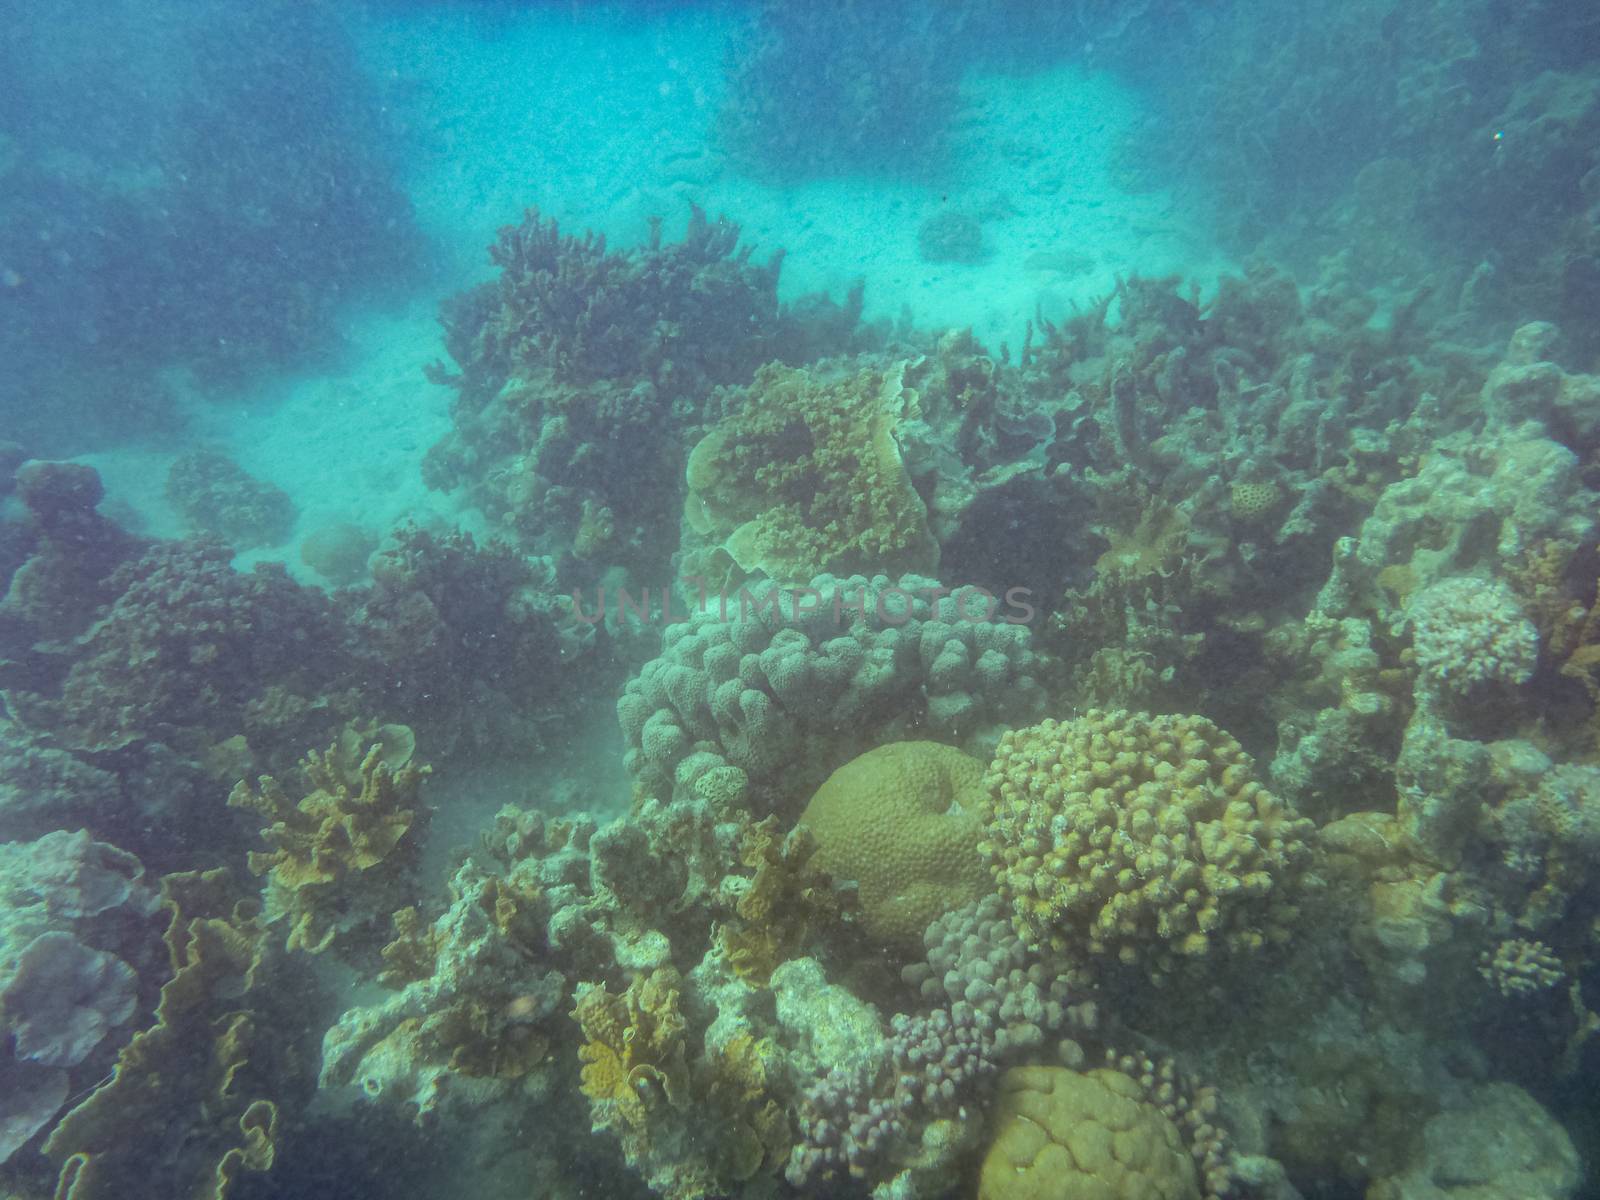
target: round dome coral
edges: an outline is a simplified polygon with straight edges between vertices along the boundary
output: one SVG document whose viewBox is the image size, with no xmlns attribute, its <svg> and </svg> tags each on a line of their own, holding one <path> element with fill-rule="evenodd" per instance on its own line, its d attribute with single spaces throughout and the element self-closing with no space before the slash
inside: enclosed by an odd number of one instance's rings
<svg viewBox="0 0 1600 1200">
<path fill-rule="evenodd" d="M 978 1200 L 1199 1200 L 1200 1191 L 1195 1168 L 1175 1125 L 1158 1109 L 1144 1100 L 1137 1082 L 1119 1071 L 1101 1069 L 1082 1073 L 1057 1067 L 1021 1067 L 1009 1070 L 1001 1079 L 995 1138 L 985 1158 L 979 1181 Z"/>
<path fill-rule="evenodd" d="M 983 799 L 983 763 L 957 750 L 932 742 L 891 743 L 860 755 L 834 772 L 817 791 L 800 818 L 817 840 L 815 863 L 838 879 L 858 882 L 862 926 L 875 940 L 914 954 L 920 950 L 924 931 L 933 920 L 992 891 L 977 845 L 980 835 L 978 812 Z"/>
</svg>

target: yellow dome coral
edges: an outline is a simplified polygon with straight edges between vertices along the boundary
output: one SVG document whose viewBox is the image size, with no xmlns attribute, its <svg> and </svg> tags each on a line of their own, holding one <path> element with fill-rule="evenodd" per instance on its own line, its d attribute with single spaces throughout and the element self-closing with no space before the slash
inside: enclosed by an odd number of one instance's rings
<svg viewBox="0 0 1600 1200">
<path fill-rule="evenodd" d="M 1281 903 L 1280 884 L 1298 872 L 1312 827 L 1256 782 L 1251 761 L 1236 741 L 1205 718 L 1095 711 L 1069 723 L 1048 722 L 1004 735 L 988 773 L 983 851 L 1024 935 L 1076 954 L 1116 954 L 1124 963 L 1145 962 L 1155 974 L 1171 968 L 1179 956 L 1203 955 L 1216 940 L 1247 949 L 1283 936 L 1294 910 Z"/>
<path fill-rule="evenodd" d="M 928 741 L 887 744 L 855 758 L 834 772 L 817 791 L 800 818 L 818 842 L 814 862 L 837 879 L 857 881 L 862 928 L 883 944 L 912 952 L 920 950 L 924 931 L 935 918 L 978 899 L 992 890 L 977 846 L 981 832 L 978 814 L 984 799 L 982 762 L 950 747 Z"/>
<path fill-rule="evenodd" d="M 756 373 L 745 406 L 716 425 L 691 452 L 687 466 L 686 519 L 699 532 L 724 539 L 723 548 L 742 571 L 764 570 L 780 582 L 803 582 L 824 571 L 842 574 L 869 568 L 892 576 L 905 571 L 931 573 L 938 564 L 938 547 L 929 530 L 925 505 L 912 485 L 893 432 L 898 422 L 917 411 L 917 392 L 904 384 L 904 361 L 885 370 L 868 370 L 835 378 L 773 364 Z"/>
<path fill-rule="evenodd" d="M 1201 1194 L 1195 1168 L 1176 1127 L 1161 1111 L 1144 1100 L 1138 1082 L 1118 1071 L 1102 1069 L 1081 1073 L 1060 1067 L 1017 1067 L 1001 1077 L 995 1138 L 983 1162 L 977 1200 L 1199 1200 Z"/>
</svg>

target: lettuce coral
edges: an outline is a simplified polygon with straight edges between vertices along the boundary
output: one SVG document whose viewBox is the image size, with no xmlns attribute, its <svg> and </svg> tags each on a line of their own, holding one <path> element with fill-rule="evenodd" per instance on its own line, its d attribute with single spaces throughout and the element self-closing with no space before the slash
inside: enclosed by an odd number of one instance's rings
<svg viewBox="0 0 1600 1200">
<path fill-rule="evenodd" d="M 342 934 L 400 906 L 384 902 L 411 867 L 417 840 L 415 831 L 424 819 L 417 792 L 430 768 L 411 763 L 414 740 L 405 726 L 385 726 L 359 761 L 337 742 L 326 751 L 309 753 L 301 769 L 310 790 L 296 803 L 273 776 L 262 776 L 255 788 L 242 781 L 231 792 L 228 805 L 257 812 L 268 820 L 261 835 L 273 849 L 249 854 L 250 870 L 267 878 L 267 921 L 289 920 L 286 947 L 321 954 Z"/>
<path fill-rule="evenodd" d="M 939 548 L 929 531 L 927 508 L 912 484 L 895 437 L 897 424 L 918 414 L 916 392 L 905 383 L 906 362 L 844 375 L 770 365 L 759 370 L 742 406 L 711 429 L 688 456 L 686 520 L 697 531 L 716 540 L 740 571 L 760 571 L 781 582 L 802 582 L 819 573 L 868 569 L 892 573 L 935 570 Z"/>
</svg>

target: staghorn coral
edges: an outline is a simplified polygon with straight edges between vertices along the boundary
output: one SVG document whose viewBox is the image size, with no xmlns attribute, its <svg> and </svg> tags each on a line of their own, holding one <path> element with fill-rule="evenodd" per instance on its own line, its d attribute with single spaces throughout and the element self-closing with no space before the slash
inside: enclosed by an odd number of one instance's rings
<svg viewBox="0 0 1600 1200">
<path fill-rule="evenodd" d="M 267 819 L 261 834 L 272 850 L 250 852 L 251 871 L 266 878 L 266 921 L 288 923 L 285 946 L 320 954 L 356 929 L 373 924 L 379 913 L 393 910 L 392 896 L 404 893 L 426 812 L 418 804 L 418 791 L 430 768 L 411 762 L 414 743 L 408 728 L 385 726 L 358 761 L 350 751 L 350 740 L 307 755 L 301 767 L 307 794 L 293 802 L 275 777 L 262 776 L 255 787 L 242 780 L 229 795 L 228 806 L 250 810 Z"/>
<path fill-rule="evenodd" d="M 762 571 L 779 582 L 802 582 L 816 575 L 869 569 L 889 573 L 935 571 L 940 550 L 929 531 L 926 505 L 912 485 L 894 432 L 901 421 L 918 414 L 916 391 L 906 385 L 906 361 L 845 374 L 816 368 L 795 371 L 775 364 L 760 369 L 739 406 L 707 433 L 688 455 L 686 525 L 712 542 L 741 573 Z M 707 577 L 717 577 L 715 556 L 706 568 Z"/>
<path fill-rule="evenodd" d="M 816 864 L 840 881 L 854 881 L 859 894 L 859 924 L 870 939 L 896 953 L 920 948 L 924 932 L 932 921 L 973 901 L 988 890 L 987 871 L 976 849 L 981 833 L 978 814 L 985 797 L 983 763 L 955 749 L 932 742 L 895 742 L 870 751 L 837 768 L 814 794 L 799 819 L 817 841 Z"/>
<path fill-rule="evenodd" d="M 1091 958 L 1110 956 L 1160 975 L 1216 946 L 1248 950 L 1286 936 L 1295 910 L 1283 899 L 1293 888 L 1308 853 L 1310 826 L 1257 783 L 1250 760 L 1235 741 L 1203 717 L 1155 717 L 1116 711 L 1094 712 L 1064 724 L 1053 721 L 1005 735 L 989 771 L 983 852 L 1024 936 Z"/>
</svg>

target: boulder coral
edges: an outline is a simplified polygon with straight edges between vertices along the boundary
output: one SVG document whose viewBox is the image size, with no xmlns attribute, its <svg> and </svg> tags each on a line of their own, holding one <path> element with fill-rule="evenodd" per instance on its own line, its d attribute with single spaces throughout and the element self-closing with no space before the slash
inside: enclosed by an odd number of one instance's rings
<svg viewBox="0 0 1600 1200">
<path fill-rule="evenodd" d="M 1137 1082 L 1121 1072 L 1101 1068 L 1083 1073 L 1060 1067 L 1016 1067 L 1001 1078 L 995 1136 L 983 1163 L 977 1194 L 980 1200 L 1199 1200 L 1201 1194 L 1196 1172 L 1176 1126 L 1158 1109 L 1144 1100 Z"/>
<path fill-rule="evenodd" d="M 1156 977 L 1218 945 L 1247 950 L 1286 936 L 1295 911 L 1286 900 L 1308 855 L 1312 826 L 1257 782 L 1250 758 L 1233 738 L 1204 718 L 1093 711 L 1080 718 L 1007 733 L 986 775 L 990 795 L 983 812 L 986 833 L 982 845 L 998 884 L 1011 903 L 1021 933 L 1074 954 L 1142 964 Z"/>
<path fill-rule="evenodd" d="M 931 742 L 898 742 L 865 753 L 836 770 L 816 792 L 799 819 L 817 841 L 816 864 L 840 880 L 856 882 L 860 903 L 859 920 L 866 934 L 880 944 L 898 950 L 920 951 L 924 932 L 935 919 L 975 901 L 989 890 L 989 880 L 977 846 L 982 831 L 978 815 L 985 797 L 983 763 L 957 749 Z"/>
</svg>

